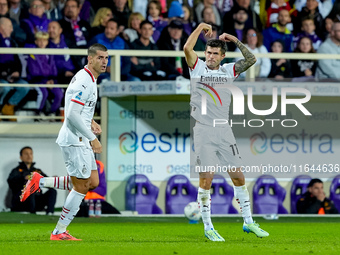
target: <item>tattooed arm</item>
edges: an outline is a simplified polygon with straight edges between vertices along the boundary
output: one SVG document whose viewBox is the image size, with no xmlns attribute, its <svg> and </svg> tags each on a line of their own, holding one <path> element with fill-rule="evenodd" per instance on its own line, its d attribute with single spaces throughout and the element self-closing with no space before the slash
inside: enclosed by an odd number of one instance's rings
<svg viewBox="0 0 340 255">
<path fill-rule="evenodd" d="M 244 57 L 244 59 L 242 59 L 238 60 L 235 64 L 235 71 L 238 75 L 239 74 L 245 71 L 250 67 L 256 63 L 256 57 L 248 50 L 246 46 L 239 41 L 235 36 L 230 35 L 226 33 L 223 33 L 223 34 L 219 36 L 219 39 L 226 42 L 230 42 L 230 41 L 234 42 L 241 52 Z"/>
</svg>

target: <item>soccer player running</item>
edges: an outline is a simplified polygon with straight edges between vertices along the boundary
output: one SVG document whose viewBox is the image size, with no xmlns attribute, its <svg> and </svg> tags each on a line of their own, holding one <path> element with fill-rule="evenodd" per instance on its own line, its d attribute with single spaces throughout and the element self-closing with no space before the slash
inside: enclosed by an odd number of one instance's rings
<svg viewBox="0 0 340 255">
<path fill-rule="evenodd" d="M 230 177 L 234 185 L 234 193 L 236 200 L 239 204 L 244 221 L 243 230 L 248 233 L 252 233 L 261 238 L 269 235 L 266 231 L 262 230 L 257 223 L 254 222 L 252 218 L 248 191 L 245 185 L 245 179 L 243 174 L 240 170 L 242 163 L 231 127 L 227 124 L 214 127 L 214 119 L 228 119 L 231 94 L 225 85 L 234 81 L 240 74 L 256 63 L 256 57 L 235 37 L 226 33 L 219 36 L 219 39 L 212 39 L 207 42 L 205 50 L 205 62 L 199 59 L 197 55 L 193 49 L 201 32 L 205 32 L 207 36 L 212 36 L 212 27 L 202 22 L 193 32 L 189 37 L 184 47 L 185 57 L 190 70 L 191 82 L 191 97 L 190 104 L 192 107 L 191 115 L 197 121 L 194 128 L 195 166 L 206 170 L 208 166 L 231 166 L 235 167 L 232 171 L 228 171 Z M 212 241 L 225 241 L 223 237 L 214 229 L 211 219 L 211 201 L 210 190 L 214 172 L 208 172 L 200 171 L 199 178 L 198 201 L 204 225 L 205 236 Z M 245 58 L 233 63 L 220 65 L 221 61 L 225 58 L 226 46 L 226 42 L 231 42 L 235 43 Z M 212 98 L 205 95 L 208 93 L 213 92 L 219 99 L 221 103 L 215 104 Z M 206 108 L 202 109 L 202 100 L 206 100 Z"/>
<path fill-rule="evenodd" d="M 88 191 L 97 187 L 99 183 L 99 178 L 94 153 L 102 153 L 102 146 L 96 135 L 101 134 L 101 127 L 93 119 L 97 98 L 97 85 L 96 80 L 100 74 L 106 71 L 108 60 L 108 55 L 107 48 L 100 44 L 94 44 L 88 48 L 88 64 L 73 77 L 66 91 L 65 98 L 65 120 L 56 141 L 60 147 L 64 158 L 68 176 L 45 178 L 38 173 L 34 172 L 24 188 L 22 193 L 21 200 L 23 202 L 32 194 L 43 187 L 53 187 L 67 190 L 71 190 L 65 201 L 60 218 L 50 237 L 51 240 L 70 240 L 79 241 L 81 240 L 70 235 L 66 229 L 74 218 L 78 211 L 81 203 Z"/>
</svg>

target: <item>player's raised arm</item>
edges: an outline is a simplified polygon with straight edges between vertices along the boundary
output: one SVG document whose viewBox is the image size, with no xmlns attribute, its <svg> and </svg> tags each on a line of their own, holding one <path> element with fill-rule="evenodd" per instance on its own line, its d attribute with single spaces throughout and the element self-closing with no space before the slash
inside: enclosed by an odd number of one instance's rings
<svg viewBox="0 0 340 255">
<path fill-rule="evenodd" d="M 184 46 L 183 50 L 184 50 L 186 61 L 188 65 L 190 68 L 194 67 L 196 61 L 198 57 L 194 50 L 193 49 L 201 32 L 203 31 L 207 34 L 205 35 L 211 36 L 212 34 L 212 26 L 205 23 L 200 23 L 198 27 L 192 32 Z"/>
<path fill-rule="evenodd" d="M 250 52 L 245 45 L 240 42 L 236 37 L 226 33 L 223 33 L 223 34 L 219 36 L 219 39 L 224 41 L 227 42 L 234 42 L 241 52 L 244 57 L 244 59 L 242 59 L 238 60 L 235 64 L 235 71 L 238 75 L 239 74 L 245 71 L 250 67 L 256 63 L 256 58 L 253 53 Z"/>
</svg>

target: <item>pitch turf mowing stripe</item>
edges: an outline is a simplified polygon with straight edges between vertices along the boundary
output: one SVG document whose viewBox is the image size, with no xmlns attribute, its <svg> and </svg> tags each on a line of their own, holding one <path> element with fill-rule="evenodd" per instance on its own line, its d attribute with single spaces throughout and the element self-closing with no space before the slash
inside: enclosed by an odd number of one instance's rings
<svg viewBox="0 0 340 255">
<path fill-rule="evenodd" d="M 340 223 L 298 223 L 258 220 L 262 228 L 270 233 L 269 237 L 261 239 L 252 234 L 242 233 L 242 222 L 215 222 L 215 227 L 225 239 L 225 243 L 208 241 L 204 236 L 203 225 L 199 224 L 190 225 L 187 221 L 175 222 L 167 219 L 162 222 L 103 222 L 95 221 L 91 223 L 77 222 L 72 223 L 68 229 L 73 236 L 84 240 L 80 242 L 61 242 L 49 241 L 50 234 L 55 226 L 56 217 L 53 222 L 46 223 L 0 224 L 0 240 L 1 254 L 24 254 L 46 254 L 66 254 L 70 255 L 77 254 L 159 254 L 163 255 L 170 254 L 277 254 L 340 254 L 340 236 L 336 234 L 340 226 Z"/>
<path fill-rule="evenodd" d="M 72 222 L 85 223 L 100 223 L 135 222 L 139 223 L 146 222 L 159 222 L 159 223 L 163 222 L 186 223 L 187 221 L 185 217 L 159 217 L 155 216 L 151 217 L 132 217 L 112 217 L 92 218 L 88 218 L 78 217 Z M 27 214 L 8 212 L 0 212 L 0 223 L 22 223 L 20 222 L 29 223 L 56 223 L 59 217 L 60 216 L 49 216 L 43 215 Z M 255 220 L 259 222 L 271 222 L 276 223 L 280 222 L 293 223 L 304 222 L 309 223 L 316 222 L 336 223 L 340 223 L 340 217 L 328 217 L 325 215 L 321 217 L 281 217 L 277 220 L 271 221 L 264 220 L 263 217 L 254 217 Z M 229 217 L 215 217 L 212 215 L 213 222 L 217 222 L 226 223 L 230 222 L 233 223 L 241 222 L 241 216 Z"/>
</svg>

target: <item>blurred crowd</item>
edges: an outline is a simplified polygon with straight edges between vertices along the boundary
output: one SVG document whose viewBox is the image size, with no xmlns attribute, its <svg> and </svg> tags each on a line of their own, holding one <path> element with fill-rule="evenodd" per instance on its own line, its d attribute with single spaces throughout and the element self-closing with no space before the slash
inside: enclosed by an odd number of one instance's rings
<svg viewBox="0 0 340 255">
<path fill-rule="evenodd" d="M 94 43 L 101 43 L 109 49 L 126 50 L 170 50 L 181 51 L 189 35 L 200 22 L 211 24 L 213 29 L 213 38 L 217 38 L 220 33 L 224 32 L 234 35 L 254 53 L 280 52 L 316 53 L 340 54 L 340 0 L 180 0 L 176 1 L 162 0 L 25 0 L 0 0 L 0 47 L 41 48 L 85 48 Z M 36 115 L 58 115 L 63 103 L 64 89 L 52 86 L 56 84 L 68 84 L 73 75 L 86 64 L 86 58 L 82 56 L 58 55 L 31 55 L 2 54 L 0 58 L 0 83 L 7 83 L 8 86 L 0 87 L 0 107 L 3 115 L 12 115 L 30 98 L 35 97 L 37 108 Z M 302 54 L 300 59 L 294 60 L 259 58 L 255 66 L 256 77 L 276 80 L 291 79 L 295 81 L 311 81 L 320 80 L 335 81 L 340 78 L 340 60 L 322 60 L 318 61 L 303 59 Z M 143 56 L 145 57 L 121 57 L 121 81 L 171 80 L 181 76 L 189 78 L 188 68 L 184 59 L 179 57 L 165 58 Z M 207 40 L 211 39 L 201 34 L 195 47 L 195 51 L 204 51 Z M 44 84 L 48 86 L 31 89 L 27 87 L 10 87 L 11 83 L 28 84 Z M 99 77 L 98 84 L 110 78 L 110 62 L 105 73 Z M 238 51 L 231 42 L 228 46 L 228 51 Z"/>
</svg>

